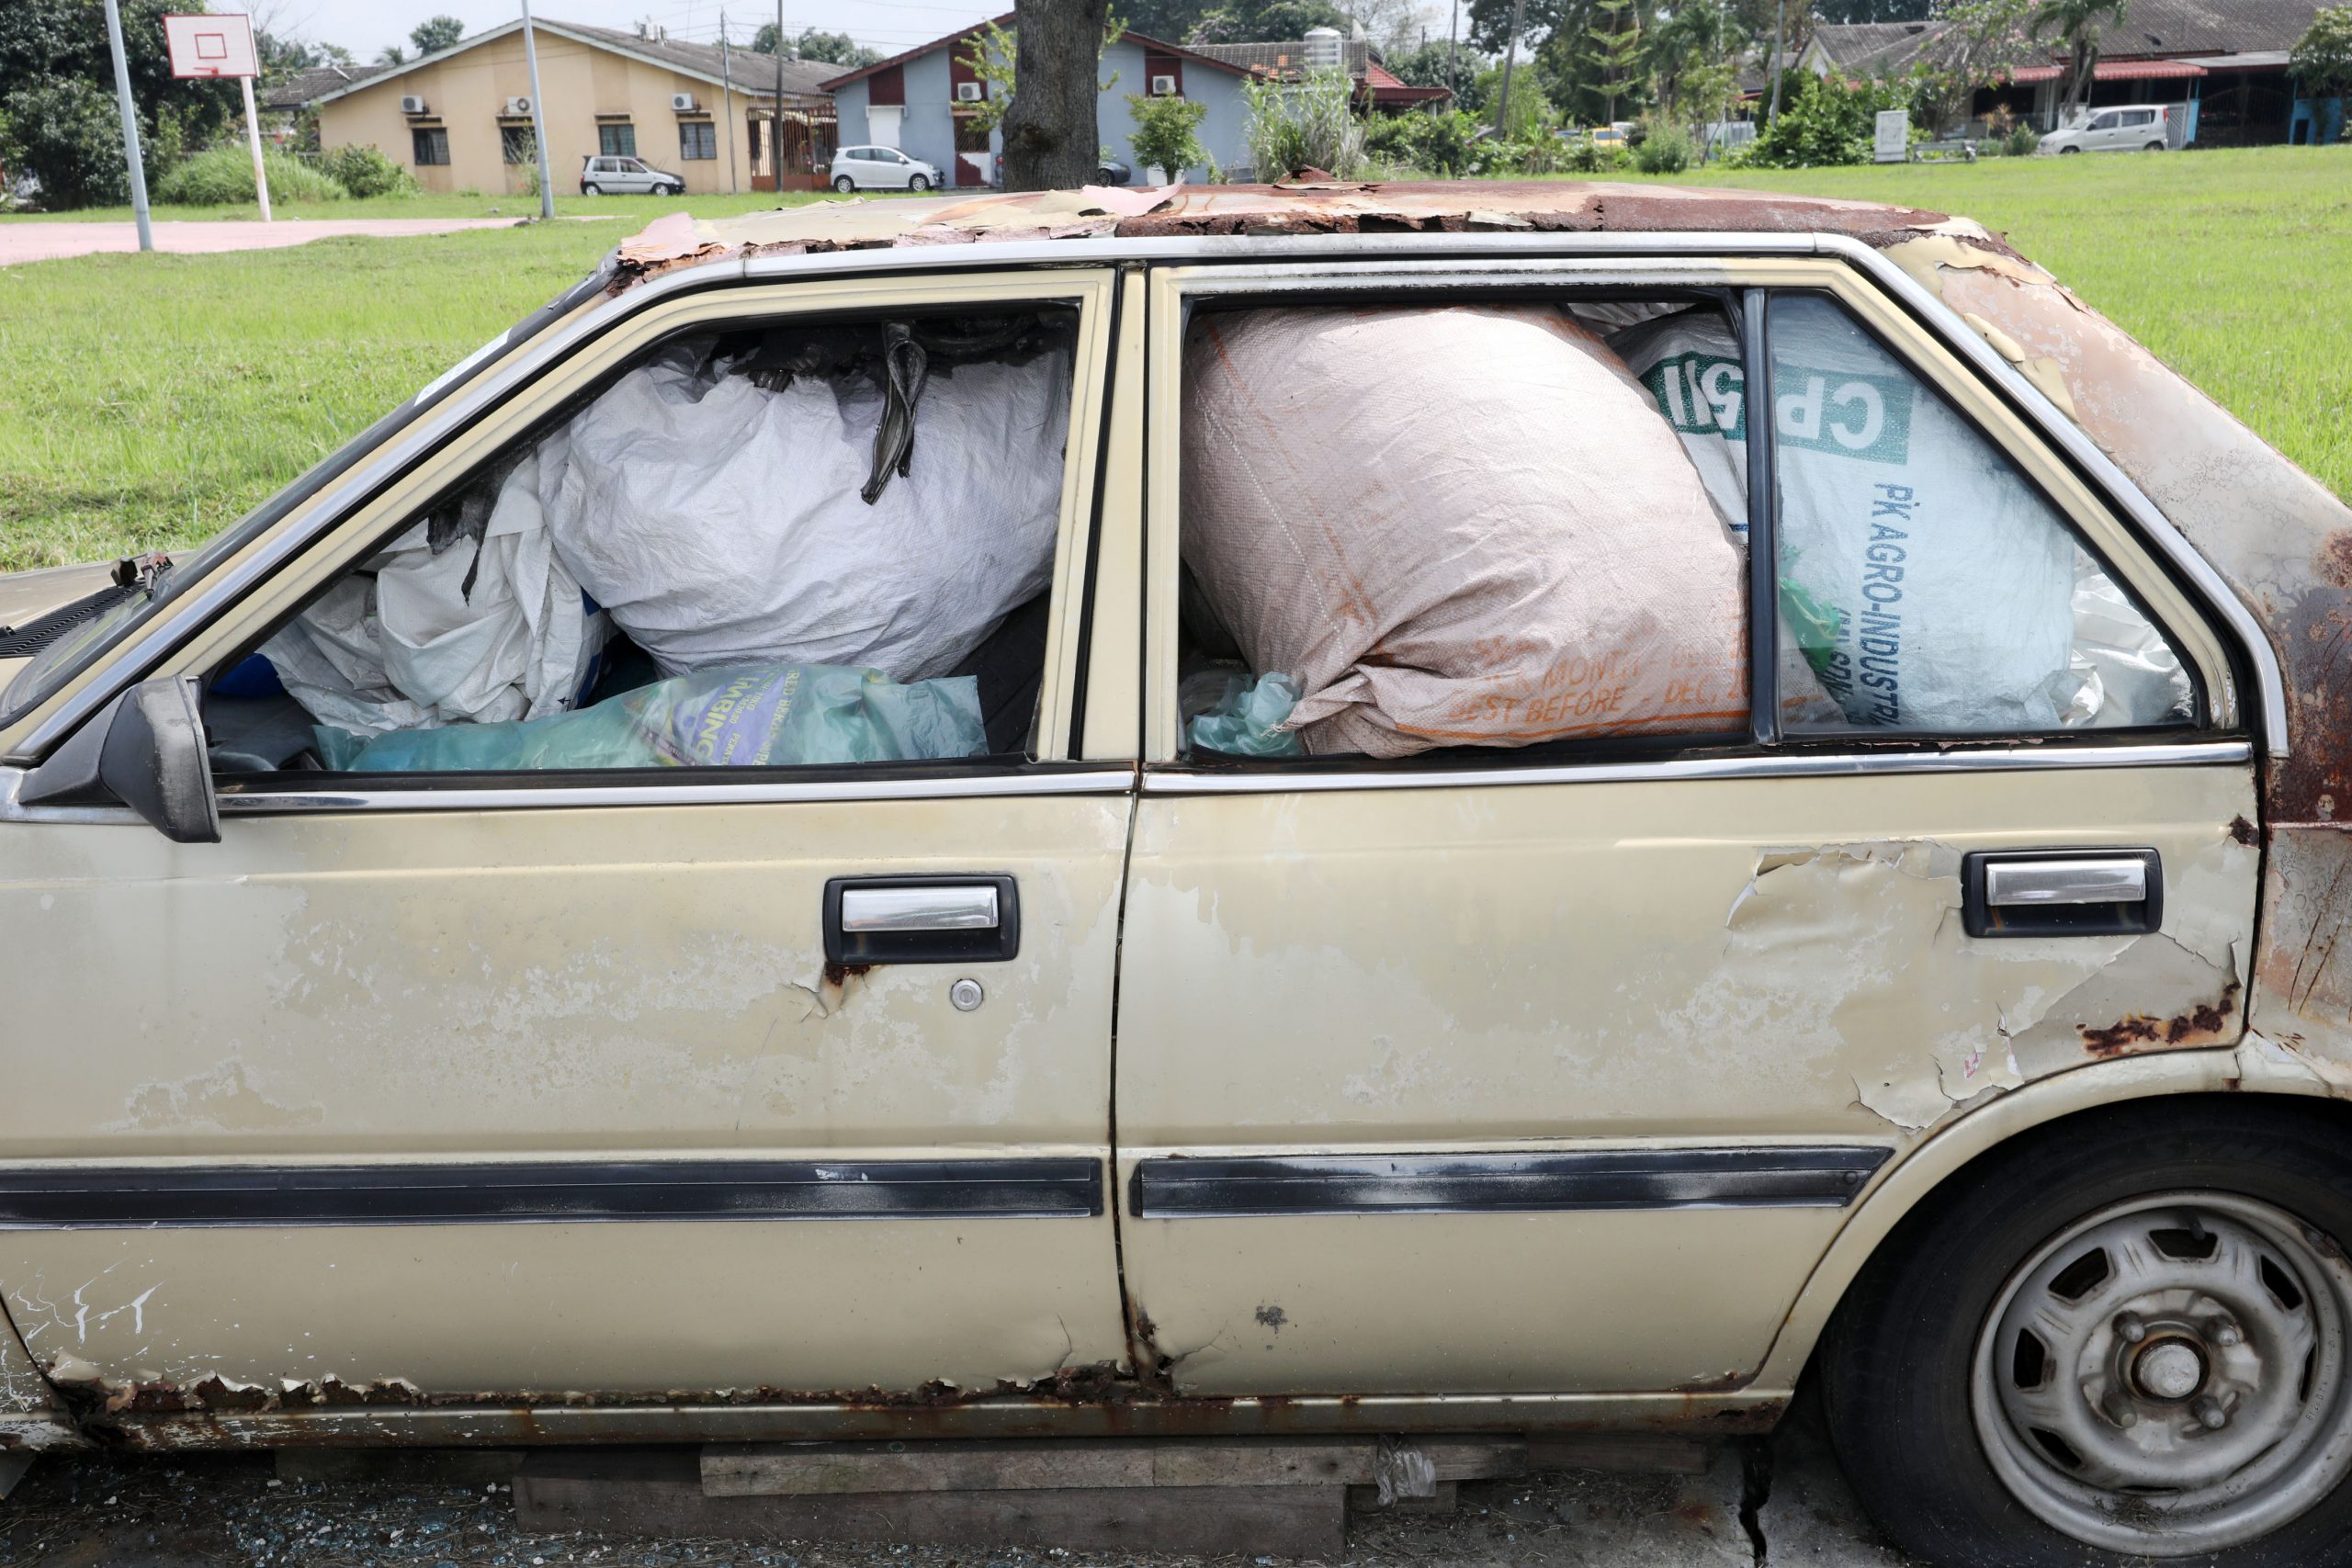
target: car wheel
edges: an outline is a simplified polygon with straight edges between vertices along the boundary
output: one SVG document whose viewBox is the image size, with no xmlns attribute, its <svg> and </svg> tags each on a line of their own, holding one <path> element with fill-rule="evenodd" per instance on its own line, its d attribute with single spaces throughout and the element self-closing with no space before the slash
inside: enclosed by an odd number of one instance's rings
<svg viewBox="0 0 2352 1568">
<path fill-rule="evenodd" d="M 597 197 L 604 194 L 601 186 L 593 183 L 583 185 L 582 188 L 583 196 Z"/>
<path fill-rule="evenodd" d="M 834 178 L 833 188 L 840 194 L 853 194 L 855 188 L 854 182 L 850 176 L 843 175 Z"/>
<path fill-rule="evenodd" d="M 931 187 L 931 183 L 927 176 L 921 174 L 916 174 L 910 176 L 908 186 L 910 192 L 920 193 L 928 191 Z"/>
<path fill-rule="evenodd" d="M 674 198 L 684 195 L 682 185 L 673 183 L 657 187 L 656 195 Z"/>
<path fill-rule="evenodd" d="M 2071 155 L 2077 154 L 2083 150 L 2076 146 L 2068 146 L 2059 149 L 2059 155 Z"/>
<path fill-rule="evenodd" d="M 2166 151 L 2166 144 L 2160 141 L 2151 141 L 2143 151 L 2159 152 Z"/>
<path fill-rule="evenodd" d="M 2352 1266 L 2337 1242 L 2352 1238 L 2352 1168 L 2341 1122 L 2308 1109 L 2198 1099 L 2079 1116 L 2029 1135 L 1948 1183 L 1907 1219 L 1849 1292 L 1822 1346 L 1820 1369 L 1838 1453 L 1866 1507 L 1902 1551 L 1951 1568 L 2077 1568 L 2193 1554 L 2207 1568 L 2270 1568 L 2352 1562 Z"/>
</svg>

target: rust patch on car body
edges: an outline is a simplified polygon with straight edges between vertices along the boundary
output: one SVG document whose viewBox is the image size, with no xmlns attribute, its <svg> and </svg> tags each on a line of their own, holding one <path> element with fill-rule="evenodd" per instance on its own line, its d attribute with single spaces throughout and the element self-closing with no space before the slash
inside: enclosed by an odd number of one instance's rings
<svg viewBox="0 0 2352 1568">
<path fill-rule="evenodd" d="M 2133 1015 L 2104 1027 L 2077 1026 L 2086 1051 L 2095 1058 L 2105 1059 L 2140 1049 L 2189 1047 L 2227 1043 L 2236 1037 L 2238 982 L 2231 981 L 2217 1003 L 2199 1003 L 2184 1013 L 2162 1019 Z"/>
</svg>

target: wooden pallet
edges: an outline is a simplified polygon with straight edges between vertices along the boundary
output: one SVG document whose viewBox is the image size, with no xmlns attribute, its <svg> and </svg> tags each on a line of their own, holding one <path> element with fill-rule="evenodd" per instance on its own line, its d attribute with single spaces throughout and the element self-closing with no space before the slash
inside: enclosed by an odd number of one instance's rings
<svg viewBox="0 0 2352 1568">
<path fill-rule="evenodd" d="M 764 1540 L 813 1540 L 1329 1558 L 1341 1554 L 1351 1493 L 1359 1507 L 1374 1506 L 1381 1457 L 1375 1438 L 865 1442 L 717 1446 L 702 1449 L 537 1450 L 515 1478 L 517 1517 L 529 1529 L 725 1537 Z M 1423 1438 L 1409 1445 L 1430 1461 L 1434 1495 L 1398 1502 L 1424 1507 L 1449 1505 L 1455 1482 L 1524 1473 L 1527 1444 L 1515 1438 Z"/>
</svg>

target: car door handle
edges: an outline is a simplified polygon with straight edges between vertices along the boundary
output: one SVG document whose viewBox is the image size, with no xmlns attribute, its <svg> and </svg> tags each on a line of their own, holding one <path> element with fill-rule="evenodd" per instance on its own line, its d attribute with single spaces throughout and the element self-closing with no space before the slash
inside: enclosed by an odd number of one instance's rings
<svg viewBox="0 0 2352 1568">
<path fill-rule="evenodd" d="M 824 897 L 824 938 L 828 963 L 840 964 L 1001 962 L 1018 956 L 1019 905 L 1016 881 L 1007 874 L 841 877 L 827 882 Z"/>
<path fill-rule="evenodd" d="M 1963 927 L 1972 937 L 2127 934 L 2158 930 L 2162 920 L 2161 858 L 2154 849 L 2102 849 L 1972 852 L 1962 857 Z"/>
</svg>

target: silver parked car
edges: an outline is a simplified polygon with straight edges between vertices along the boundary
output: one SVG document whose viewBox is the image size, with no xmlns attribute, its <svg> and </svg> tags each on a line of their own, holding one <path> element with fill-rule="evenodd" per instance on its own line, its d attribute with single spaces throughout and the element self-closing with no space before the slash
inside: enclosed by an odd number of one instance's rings
<svg viewBox="0 0 2352 1568">
<path fill-rule="evenodd" d="M 2077 123 L 2054 130 L 2041 140 L 2035 151 L 2046 154 L 2071 154 L 2088 151 L 2161 152 L 2167 148 L 2166 110 L 2162 105 L 2123 107 L 2100 110 Z"/>
<path fill-rule="evenodd" d="M 902 189 L 919 192 L 930 190 L 941 183 L 941 171 L 935 165 L 910 158 L 895 149 L 883 146 L 856 146 L 841 149 L 831 164 L 831 182 L 835 190 L 845 193 L 866 188 Z"/>
<path fill-rule="evenodd" d="M 659 196 L 677 196 L 684 193 L 684 184 L 682 175 L 650 167 L 634 156 L 595 155 L 584 159 L 581 186 L 582 194 L 589 196 L 606 194 L 648 194 Z"/>
</svg>

